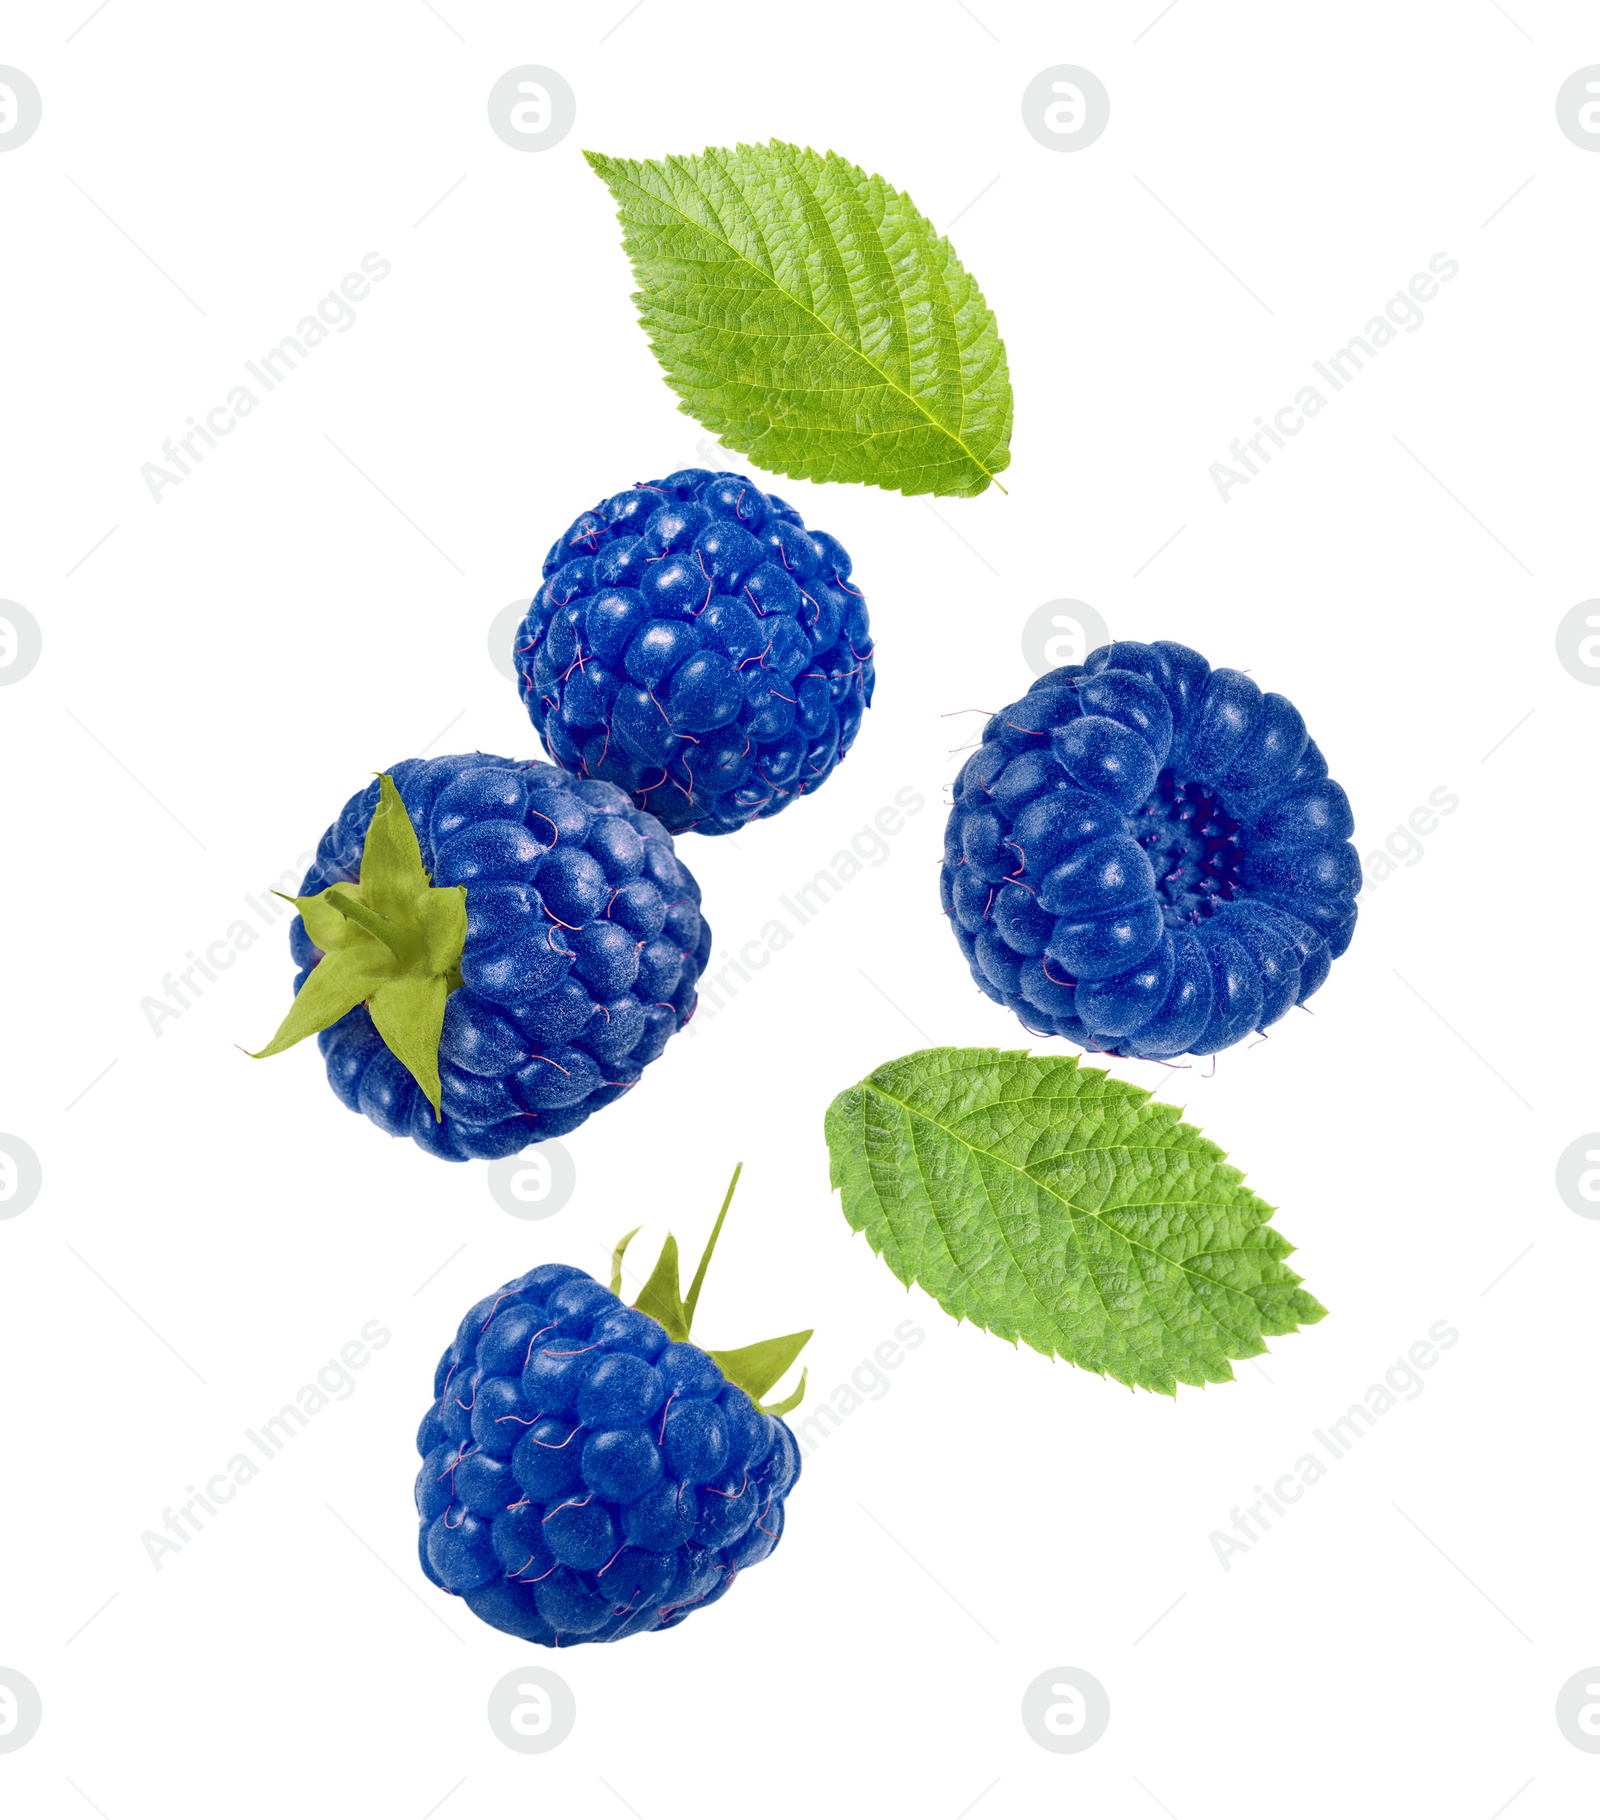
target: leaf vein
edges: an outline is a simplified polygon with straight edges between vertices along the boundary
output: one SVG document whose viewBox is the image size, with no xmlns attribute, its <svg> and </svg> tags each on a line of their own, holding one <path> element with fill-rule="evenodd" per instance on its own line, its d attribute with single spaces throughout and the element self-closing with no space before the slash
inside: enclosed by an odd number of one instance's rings
<svg viewBox="0 0 1600 1820">
<path fill-rule="evenodd" d="M 1098 1211 L 1076 1203 L 1039 1178 L 1029 1169 L 977 1144 L 923 1110 L 886 1092 L 882 1087 L 869 1080 L 866 1084 L 870 1090 L 900 1106 L 910 1115 L 921 1118 L 976 1153 L 988 1157 L 1032 1182 L 1059 1203 L 1076 1222 L 1080 1215 L 1091 1219 L 1130 1246 L 1136 1246 L 1223 1290 L 1231 1287 L 1200 1272 L 1189 1272 L 1183 1260 L 1170 1258 L 1157 1247 L 1145 1245 L 1106 1222 Z"/>
<path fill-rule="evenodd" d="M 684 227 L 713 241 L 728 255 L 729 260 L 751 272 L 800 313 L 812 319 L 824 337 L 874 372 L 883 386 L 905 402 L 933 430 L 953 443 L 963 458 L 992 482 L 997 474 L 961 434 L 940 422 L 921 398 L 891 377 L 861 346 L 855 346 L 772 273 L 764 273 L 759 265 L 727 240 L 723 231 L 715 232 L 685 212 L 671 195 L 664 197 L 649 190 L 613 163 L 607 181 L 633 189 L 647 203 L 670 210 Z M 963 376 L 958 379 L 965 427 L 965 409 L 974 395 Z M 897 306 L 904 308 L 904 297 L 890 267 L 892 295 Z M 768 341 L 779 338 L 758 328 L 752 339 Z M 708 212 L 721 231 L 722 221 L 708 201 Z M 767 245 L 758 225 L 757 232 L 765 251 Z M 830 242 L 838 249 L 830 227 Z M 682 161 L 673 161 L 680 170 Z"/>
</svg>

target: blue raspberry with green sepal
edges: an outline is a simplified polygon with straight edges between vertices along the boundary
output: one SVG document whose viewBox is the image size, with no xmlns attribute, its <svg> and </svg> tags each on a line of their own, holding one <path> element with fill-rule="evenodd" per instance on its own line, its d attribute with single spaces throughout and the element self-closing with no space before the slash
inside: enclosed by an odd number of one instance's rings
<svg viewBox="0 0 1600 1820">
<path fill-rule="evenodd" d="M 553 766 L 476 753 L 398 764 L 351 798 L 322 839 L 298 897 L 289 945 L 298 968 L 293 1006 L 263 1057 L 317 1034 L 331 1088 L 345 1105 L 441 1159 L 498 1158 L 567 1132 L 630 1089 L 692 1015 L 712 937 L 699 909 L 700 890 L 660 824 L 605 781 L 574 778 Z"/>
<path fill-rule="evenodd" d="M 865 599 L 852 580 L 850 556 L 828 533 L 809 532 L 795 508 L 735 473 L 688 469 L 622 491 L 577 517 L 543 562 L 543 582 L 513 642 L 522 700 L 551 757 L 571 772 L 616 783 L 673 832 L 725 833 L 779 812 L 821 785 L 850 749 L 872 697 L 875 675 Z"/>
<path fill-rule="evenodd" d="M 421 1570 L 490 1625 L 530 1642 L 558 1648 L 670 1629 L 730 1591 L 739 1572 L 768 1558 L 783 1536 L 785 1500 L 800 1474 L 800 1448 L 782 1417 L 804 1397 L 805 1372 L 791 1395 L 769 1406 L 761 1402 L 810 1339 L 810 1329 L 730 1351 L 704 1351 L 688 1339 L 704 1279 L 739 1178 L 737 1168 L 689 1290 L 681 1293 L 677 1245 L 669 1233 L 651 1277 L 631 1307 L 618 1294 L 630 1232 L 614 1250 L 609 1290 L 574 1266 L 546 1263 L 507 1283 L 468 1310 L 436 1370 L 432 1402 L 416 1437 L 422 1463 L 415 1485 Z"/>
<path fill-rule="evenodd" d="M 1361 874 L 1350 805 L 1292 703 L 1177 643 L 1118 641 L 1040 677 L 1023 698 L 994 715 L 956 783 L 941 873 L 941 899 L 976 984 L 1035 1033 L 1058 1035 L 1100 1053 L 1146 1059 L 1213 1054 L 1272 1024 L 1318 989 L 1353 936 Z"/>
</svg>

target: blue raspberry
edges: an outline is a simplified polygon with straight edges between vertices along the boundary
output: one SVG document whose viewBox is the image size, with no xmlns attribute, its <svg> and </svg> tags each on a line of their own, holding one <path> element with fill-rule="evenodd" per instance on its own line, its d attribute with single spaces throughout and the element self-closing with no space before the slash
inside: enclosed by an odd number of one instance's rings
<svg viewBox="0 0 1600 1820">
<path fill-rule="evenodd" d="M 433 1400 L 418 1432 L 419 1555 L 424 1575 L 492 1626 L 529 1641 L 559 1648 L 669 1629 L 728 1592 L 738 1572 L 767 1558 L 783 1534 L 785 1501 L 801 1470 L 800 1448 L 780 1414 L 797 1403 L 805 1385 L 770 1414 L 755 1401 L 795 1356 L 809 1333 L 728 1354 L 710 1355 L 686 1339 L 698 1288 L 722 1223 L 720 1217 L 686 1303 L 677 1288 L 677 1251 L 671 1236 L 640 1303 L 654 1296 L 662 1320 L 631 1307 L 575 1266 L 545 1263 L 508 1283 L 469 1310 L 436 1369 Z"/>
<path fill-rule="evenodd" d="M 1118 641 L 1040 677 L 1022 699 L 994 715 L 957 781 L 946 833 L 940 896 L 976 983 L 1028 1027 L 1112 1055 L 1151 1059 L 1212 1054 L 1271 1024 L 1318 989 L 1352 937 L 1361 878 L 1350 805 L 1292 704 L 1179 644 Z"/>
<path fill-rule="evenodd" d="M 506 1157 L 532 1142 L 563 1135 L 628 1090 L 692 1014 L 712 937 L 699 911 L 700 890 L 660 824 L 609 783 L 572 777 L 554 766 L 474 753 L 400 763 L 391 773 L 436 897 L 464 887 L 465 933 L 439 1023 L 434 1024 L 440 1118 L 418 1076 L 387 1046 L 366 1003 L 358 1003 L 317 1035 L 331 1088 L 340 1100 L 393 1136 L 410 1136 L 428 1153 L 448 1160 Z M 381 789 L 376 780 L 350 799 L 320 842 L 298 901 L 310 915 L 309 898 L 357 882 Z M 289 935 L 299 995 L 325 957 L 297 915 Z"/>
<path fill-rule="evenodd" d="M 736 474 L 688 468 L 618 493 L 574 521 L 545 558 L 541 587 L 513 642 L 521 696 L 550 756 L 569 771 L 615 783 L 673 832 L 727 833 L 780 810 L 819 787 L 851 747 L 874 689 L 872 647 L 864 598 L 850 580 L 851 559 L 831 535 L 809 532 L 795 509 Z"/>
</svg>

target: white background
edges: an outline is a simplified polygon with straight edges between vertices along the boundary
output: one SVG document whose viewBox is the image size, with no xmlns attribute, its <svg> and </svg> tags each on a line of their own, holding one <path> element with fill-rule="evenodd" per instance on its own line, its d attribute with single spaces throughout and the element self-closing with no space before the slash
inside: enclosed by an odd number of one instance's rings
<svg viewBox="0 0 1600 1820">
<path fill-rule="evenodd" d="M 1594 733 L 1600 698 L 1557 664 L 1554 627 L 1595 586 L 1595 204 L 1600 165 L 1556 129 L 1557 87 L 1600 53 L 1591 9 L 1557 0 L 1244 4 L 906 4 L 533 6 L 485 1 L 169 6 L 11 1 L 0 50 L 44 95 L 39 133 L 0 163 L 5 368 L 0 587 L 44 628 L 38 670 L 2 694 L 8 986 L 0 1123 L 40 1153 L 44 1192 L 0 1233 L 6 1445 L 0 1657 L 42 1690 L 43 1729 L 0 1765 L 0 1804 L 17 1816 L 338 1813 L 813 1814 L 1219 1816 L 1259 1812 L 1593 1813 L 1600 1767 L 1556 1729 L 1557 1688 L 1600 1656 L 1593 1555 L 1594 1281 L 1599 1232 L 1556 1196 L 1556 1156 L 1594 1126 Z M 834 148 L 905 187 L 952 239 L 999 316 L 1018 401 L 1008 492 L 936 505 L 865 489 L 771 483 L 851 550 L 878 637 L 879 695 L 852 756 L 818 796 L 733 840 L 683 839 L 721 947 L 741 942 L 907 784 L 929 805 L 722 1015 L 677 1040 L 635 1093 L 570 1137 L 578 1192 L 544 1224 L 508 1218 L 477 1165 L 442 1165 L 342 1109 L 309 1049 L 256 1065 L 292 977 L 276 932 L 155 1037 L 140 1002 L 290 866 L 372 771 L 421 750 L 536 751 L 485 635 L 578 509 L 697 457 L 634 320 L 612 207 L 580 148 L 644 156 L 771 136 Z M 901 1289 L 841 1220 L 820 1131 L 827 1101 L 879 1062 L 932 1041 L 1019 1046 L 1024 1033 L 971 986 L 935 899 L 944 792 L 978 719 L 1025 689 L 1021 624 L 1056 596 L 1089 600 L 1119 636 L 1180 639 L 1294 699 L 1354 802 L 1365 856 L 1441 785 L 1461 804 L 1364 903 L 1353 946 L 1313 1005 L 1206 1070 L 1114 1065 L 1187 1109 L 1271 1202 L 1328 1317 L 1221 1386 L 1160 1399 L 1005 1346 Z M 927 1339 L 808 1459 L 781 1550 L 721 1603 L 668 1635 L 554 1654 L 488 1630 L 415 1568 L 412 1441 L 435 1359 L 471 1300 L 542 1259 L 603 1268 L 602 1248 L 641 1219 L 697 1245 L 736 1159 L 746 1173 L 700 1319 L 710 1345 L 808 1326 L 814 1402 L 911 1317 Z M 158 1573 L 139 1540 L 370 1319 L 394 1336 L 337 1402 Z M 1461 273 L 1262 475 L 1222 503 L 1206 470 L 1443 250 Z M 394 268 L 338 333 L 158 505 L 139 471 L 373 250 Z M 1226 1573 L 1207 1540 L 1438 1320 L 1461 1336 L 1405 1402 Z M 571 1682 L 578 1725 L 550 1755 L 512 1755 L 485 1722 L 490 1685 L 538 1660 Z M 495 78 L 529 61 L 559 69 L 577 94 L 577 128 L 539 156 L 502 145 L 484 111 Z M 1028 79 L 1057 62 L 1088 66 L 1111 92 L 1110 128 L 1075 156 L 1037 145 L 1019 115 Z M 1110 1729 L 1082 1755 L 1043 1752 L 1020 1724 L 1022 1689 L 1056 1666 L 1085 1668 L 1110 1691 Z"/>
</svg>

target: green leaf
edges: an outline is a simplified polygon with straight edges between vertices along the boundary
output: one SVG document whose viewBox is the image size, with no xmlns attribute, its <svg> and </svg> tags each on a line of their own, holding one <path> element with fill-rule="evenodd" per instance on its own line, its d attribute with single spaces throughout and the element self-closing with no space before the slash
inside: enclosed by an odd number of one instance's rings
<svg viewBox="0 0 1600 1820">
<path fill-rule="evenodd" d="M 432 888 L 414 828 L 391 776 L 379 777 L 379 799 L 363 847 L 359 884 L 338 884 L 312 896 L 294 898 L 312 942 L 323 951 L 271 1043 L 256 1055 L 275 1055 L 340 1020 L 359 1004 L 367 1003 L 379 1036 L 416 1080 L 438 1119 L 442 1116 L 438 1052 L 447 997 L 461 985 L 460 964 L 467 928 L 466 887 Z"/>
<path fill-rule="evenodd" d="M 675 1238 L 669 1233 L 651 1276 L 633 1305 L 639 1311 L 659 1321 L 673 1341 L 688 1340 L 689 1324 L 681 1299 L 678 1248 Z"/>
<path fill-rule="evenodd" d="M 775 141 L 651 162 L 584 154 L 616 198 L 643 328 L 681 407 L 725 443 L 772 472 L 819 481 L 858 481 L 912 494 L 976 495 L 1008 465 L 1013 402 L 1004 348 L 984 297 L 949 245 L 904 193 L 842 158 Z"/>
<path fill-rule="evenodd" d="M 812 1336 L 814 1330 L 809 1329 L 725 1352 L 713 1350 L 709 1354 L 729 1380 L 744 1389 L 756 1403 L 777 1383 Z"/>
<path fill-rule="evenodd" d="M 924 1287 L 949 1314 L 1126 1384 L 1173 1393 L 1178 1382 L 1198 1385 L 1232 1379 L 1231 1362 L 1264 1352 L 1263 1336 L 1290 1333 L 1326 1313 L 1282 1260 L 1294 1249 L 1266 1223 L 1273 1209 L 1251 1192 L 1219 1148 L 1145 1091 L 1067 1057 L 1033 1057 L 1023 1051 L 927 1049 L 884 1065 L 834 1100 L 825 1117 L 833 1186 L 841 1189 L 845 1215 L 902 1282 Z"/>
</svg>

